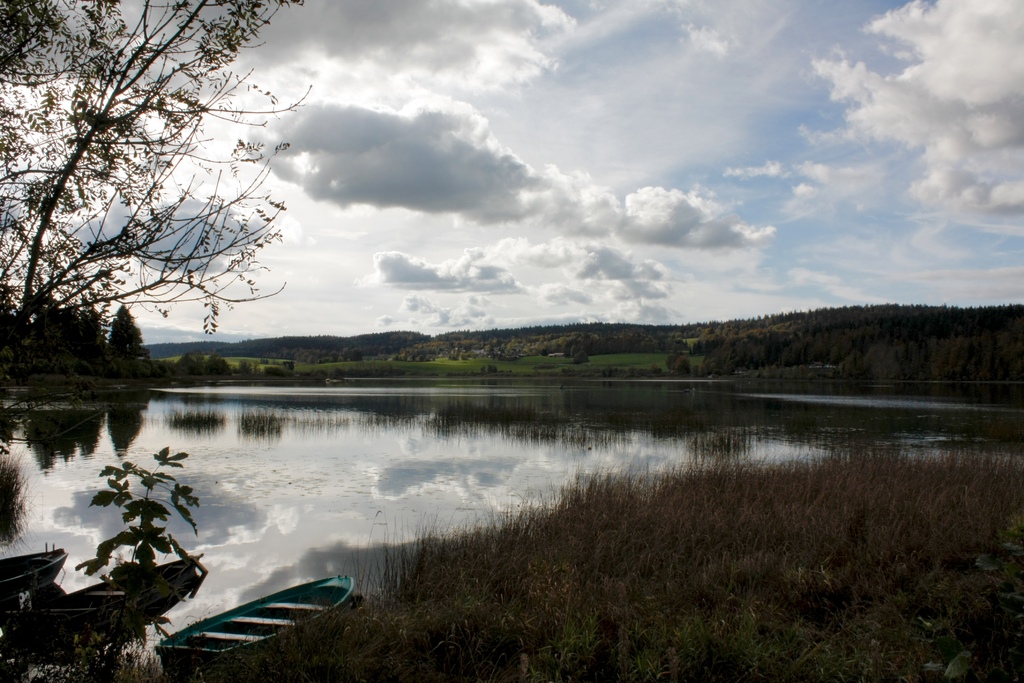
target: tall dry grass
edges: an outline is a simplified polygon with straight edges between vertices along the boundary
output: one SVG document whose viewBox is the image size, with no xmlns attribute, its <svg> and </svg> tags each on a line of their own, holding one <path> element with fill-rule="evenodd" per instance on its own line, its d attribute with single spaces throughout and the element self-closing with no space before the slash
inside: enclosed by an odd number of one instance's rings
<svg viewBox="0 0 1024 683">
<path fill-rule="evenodd" d="M 953 634 L 972 648 L 977 670 L 1003 664 L 1015 633 L 994 607 L 994 578 L 973 568 L 974 557 L 997 546 L 998 533 L 1024 511 L 1024 459 L 956 453 L 925 457 L 878 450 L 768 466 L 734 463 L 699 466 L 663 474 L 581 477 L 548 502 L 502 514 L 476 528 L 428 535 L 392 557 L 387 572 L 391 587 L 356 613 L 333 616 L 241 658 L 229 659 L 203 673 L 205 680 L 281 680 L 707 681 L 770 680 L 793 681 L 918 680 L 926 662 L 937 657 L 928 637 Z"/>
<path fill-rule="evenodd" d="M 8 453 L 1 453 L 0 458 L 0 546 L 8 544 L 17 539 L 24 531 L 26 506 L 25 497 L 27 482 L 20 463 L 15 457 Z"/>
</svg>

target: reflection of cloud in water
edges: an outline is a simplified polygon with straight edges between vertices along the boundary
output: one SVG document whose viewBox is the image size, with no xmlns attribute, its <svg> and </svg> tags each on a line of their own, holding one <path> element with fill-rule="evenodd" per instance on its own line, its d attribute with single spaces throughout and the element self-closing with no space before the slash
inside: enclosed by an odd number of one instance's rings
<svg viewBox="0 0 1024 683">
<path fill-rule="evenodd" d="M 427 451 L 434 447 L 439 443 L 438 439 L 425 438 L 407 434 L 404 438 L 397 440 L 399 452 L 404 456 L 418 455 Z"/>
<path fill-rule="evenodd" d="M 348 575 L 356 578 L 356 591 L 366 595 L 376 591 L 382 577 L 385 553 L 399 552 L 400 546 L 392 546 L 388 551 L 381 545 L 357 547 L 342 541 L 329 546 L 306 550 L 294 564 L 277 568 L 260 583 L 250 587 L 241 594 L 240 601 L 247 602 L 294 585 L 335 575 Z"/>
<path fill-rule="evenodd" d="M 898 396 L 894 397 L 814 395 L 810 394 L 752 393 L 745 395 L 760 399 L 769 399 L 810 404 L 878 409 L 957 411 L 978 411 L 1009 412 L 1013 410 L 1005 406 L 983 405 L 968 403 L 947 398 Z"/>
<path fill-rule="evenodd" d="M 265 529 L 268 525 L 266 512 L 249 502 L 193 479 L 189 482 L 200 502 L 200 507 L 192 510 L 199 532 L 197 540 L 191 527 L 172 512 L 167 525 L 169 532 L 187 548 L 197 545 L 201 549 L 237 542 L 240 535 L 250 536 Z M 73 492 L 71 506 L 54 509 L 54 520 L 58 527 L 88 532 L 93 531 L 98 539 L 110 538 L 123 528 L 120 515 L 116 509 L 90 506 L 93 496 L 101 487 L 97 487 L 96 491 Z"/>
<path fill-rule="evenodd" d="M 381 471 L 375 488 L 378 495 L 387 498 L 397 498 L 428 488 L 464 491 L 464 496 L 479 497 L 481 488 L 492 488 L 506 483 L 518 464 L 516 459 L 507 457 L 492 459 L 488 461 L 476 460 L 461 461 L 447 460 L 425 460 L 409 462 L 387 467 Z"/>
</svg>

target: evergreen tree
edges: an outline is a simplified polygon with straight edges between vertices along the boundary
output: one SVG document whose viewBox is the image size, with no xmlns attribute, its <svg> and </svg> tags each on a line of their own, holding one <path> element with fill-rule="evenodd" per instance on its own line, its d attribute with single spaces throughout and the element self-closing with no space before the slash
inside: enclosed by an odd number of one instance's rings
<svg viewBox="0 0 1024 683">
<path fill-rule="evenodd" d="M 136 324 L 133 317 L 125 306 L 121 304 L 110 324 L 109 345 L 114 355 L 119 358 L 130 359 L 136 359 L 142 352 L 143 337 L 141 331 Z"/>
</svg>

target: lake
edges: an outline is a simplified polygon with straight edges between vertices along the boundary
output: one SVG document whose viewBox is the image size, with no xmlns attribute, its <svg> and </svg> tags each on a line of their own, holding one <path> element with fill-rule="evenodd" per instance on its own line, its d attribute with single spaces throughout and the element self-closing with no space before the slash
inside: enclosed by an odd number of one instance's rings
<svg viewBox="0 0 1024 683">
<path fill-rule="evenodd" d="M 940 449 L 1018 451 L 1024 441 L 1024 387 L 1018 385 L 772 383 L 751 381 L 459 380 L 428 380 L 351 380 L 337 384 L 265 385 L 237 383 L 102 393 L 85 405 L 56 407 L 30 415 L 25 431 L 36 443 L 14 449 L 29 474 L 27 533 L 7 554 L 38 551 L 47 543 L 70 552 L 62 584 L 69 591 L 92 582 L 72 568 L 121 527 L 119 515 L 112 509 L 92 508 L 89 500 L 104 484 L 99 470 L 126 459 L 147 468 L 155 464 L 150 455 L 165 447 L 190 453 L 184 469 L 172 472 L 199 496 L 198 537 L 182 522 L 171 526 L 181 545 L 202 555 L 210 574 L 196 598 L 170 612 L 173 628 L 295 583 L 334 574 L 353 574 L 368 588 L 380 543 L 410 541 L 419 531 L 486 522 L 493 513 L 542 499 L 577 474 L 604 471 L 651 471 L 703 460 L 784 460 L 872 446 L 900 446 L 926 455 Z"/>
</svg>

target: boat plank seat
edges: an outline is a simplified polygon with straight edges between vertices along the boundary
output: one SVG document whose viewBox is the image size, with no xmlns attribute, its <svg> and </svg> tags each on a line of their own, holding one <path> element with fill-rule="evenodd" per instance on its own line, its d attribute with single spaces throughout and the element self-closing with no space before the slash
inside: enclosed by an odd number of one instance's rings
<svg viewBox="0 0 1024 683">
<path fill-rule="evenodd" d="M 248 634 L 238 634 L 213 631 L 205 631 L 198 634 L 200 637 L 215 640 L 222 640 L 246 642 L 257 642 L 265 639 L 265 636 L 261 636 Z"/>
<path fill-rule="evenodd" d="M 239 616 L 230 620 L 230 622 L 242 624 L 279 626 L 287 626 L 295 624 L 294 620 L 281 618 L 265 617 L 259 617 Z"/>
<path fill-rule="evenodd" d="M 110 590 L 103 589 L 97 590 L 89 591 L 83 594 L 90 596 L 123 596 L 125 592 L 118 590 Z"/>
<path fill-rule="evenodd" d="M 271 609 L 299 610 L 322 611 L 326 609 L 325 607 L 317 604 L 290 602 L 276 602 L 263 605 L 264 608 Z"/>
</svg>

